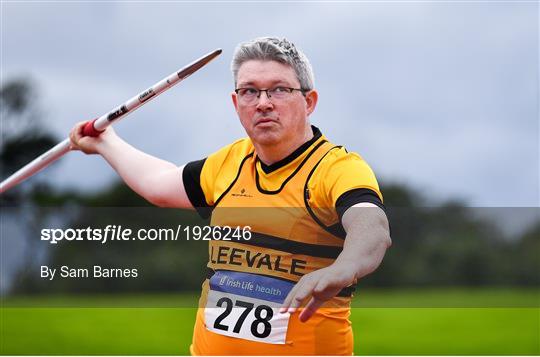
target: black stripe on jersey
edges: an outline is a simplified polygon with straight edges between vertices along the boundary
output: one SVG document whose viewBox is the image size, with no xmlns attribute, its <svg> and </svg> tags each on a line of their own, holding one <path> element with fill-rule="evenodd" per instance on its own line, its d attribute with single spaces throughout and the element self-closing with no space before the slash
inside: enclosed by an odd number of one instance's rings
<svg viewBox="0 0 540 357">
<path fill-rule="evenodd" d="M 352 285 L 344 288 L 335 296 L 342 297 L 351 297 L 353 293 L 356 289 L 356 284 L 354 284 Z"/>
<path fill-rule="evenodd" d="M 276 250 L 287 253 L 294 254 L 299 254 L 317 258 L 321 258 L 336 259 L 343 249 L 339 246 L 334 246 L 314 244 L 307 243 L 290 240 L 257 232 L 251 231 L 251 238 L 248 240 L 235 240 L 234 243 L 238 243 L 242 245 L 248 245 L 265 248 Z M 213 229 L 220 229 L 216 225 Z"/>
<path fill-rule="evenodd" d="M 351 297 L 353 293 L 356 289 L 356 284 L 343 288 L 336 296 L 341 297 Z M 210 280 L 212 276 L 218 271 L 233 272 L 237 272 L 232 270 L 220 269 L 214 270 L 208 267 L 207 266 L 207 270 L 206 279 Z M 292 280 L 281 277 L 264 274 L 257 273 L 255 275 L 259 275 L 272 278 L 277 279 L 295 284 L 298 282 L 293 280 Z M 255 273 L 248 273 L 251 274 L 255 274 Z"/>
<path fill-rule="evenodd" d="M 235 178 L 228 187 L 220 196 L 216 201 L 214 204 L 214 206 L 215 208 L 222 199 L 231 189 L 234 185 L 238 179 L 240 175 L 242 168 L 247 159 L 253 156 L 255 152 L 251 152 L 251 153 L 246 156 L 245 156 L 240 165 Z"/>
<path fill-rule="evenodd" d="M 337 148 L 338 149 L 343 147 L 341 146 L 335 146 L 330 148 L 317 163 L 313 168 L 309 174 L 305 183 L 304 190 L 304 201 L 306 208 L 310 215 L 316 223 L 328 232 L 337 237 L 345 240 L 346 232 L 340 222 L 336 224 L 331 226 L 327 226 L 323 224 L 321 220 L 317 217 L 309 205 L 309 193 L 308 184 L 311 177 L 317 168 L 321 161 L 325 158 L 328 153 Z"/>
<path fill-rule="evenodd" d="M 348 209 L 356 204 L 361 203 L 368 202 L 374 204 L 382 209 L 386 212 L 386 208 L 375 191 L 365 188 L 356 188 L 358 189 L 353 189 L 344 193 L 337 199 L 336 204 L 336 210 L 339 216 L 341 222 L 343 215 Z"/>
<path fill-rule="evenodd" d="M 200 177 L 202 169 L 207 158 L 200 160 L 187 163 L 183 169 L 182 178 L 186 193 L 191 203 L 201 217 L 205 219 L 209 217 L 211 213 L 210 206 L 207 204 L 205 196 L 200 184 Z"/>
<path fill-rule="evenodd" d="M 295 176 L 307 161 L 313 153 L 315 153 L 318 148 L 328 141 L 323 140 L 315 146 L 306 156 L 300 164 L 289 177 L 286 178 L 278 190 L 272 191 L 265 190 L 260 186 L 259 179 L 259 174 L 257 168 L 255 171 L 255 176 L 256 186 L 259 192 L 265 194 L 271 195 L 280 193 L 288 182 Z"/>
</svg>

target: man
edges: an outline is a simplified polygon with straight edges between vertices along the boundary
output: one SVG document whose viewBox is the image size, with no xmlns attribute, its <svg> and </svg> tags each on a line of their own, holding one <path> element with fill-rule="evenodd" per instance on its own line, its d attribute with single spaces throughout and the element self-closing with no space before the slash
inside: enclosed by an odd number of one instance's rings
<svg viewBox="0 0 540 357">
<path fill-rule="evenodd" d="M 98 138 L 81 137 L 82 123 L 78 124 L 71 133 L 72 146 L 87 153 L 100 153 L 133 190 L 152 203 L 163 207 L 196 208 L 202 216 L 212 211 L 212 226 L 251 227 L 251 240 L 211 241 L 209 249 L 208 278 L 204 283 L 191 349 L 194 355 L 299 355 L 353 354 L 352 330 L 349 321 L 351 293 L 357 281 L 377 268 L 391 242 L 381 194 L 373 172 L 361 157 L 327 141 L 318 128 L 310 125 L 309 117 L 316 107 L 319 94 L 315 91 L 311 66 L 305 55 L 286 39 L 261 38 L 238 45 L 233 57 L 232 68 L 236 88 L 232 95 L 232 101 L 249 138 L 238 140 L 206 158 L 180 167 L 141 152 L 120 139 L 110 127 Z"/>
</svg>

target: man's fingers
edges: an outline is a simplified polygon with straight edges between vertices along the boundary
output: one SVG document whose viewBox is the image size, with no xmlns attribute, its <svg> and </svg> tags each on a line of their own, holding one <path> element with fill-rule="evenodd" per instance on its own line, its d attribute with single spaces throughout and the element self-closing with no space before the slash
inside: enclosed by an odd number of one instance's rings
<svg viewBox="0 0 540 357">
<path fill-rule="evenodd" d="M 78 127 L 73 128 L 69 134 L 70 142 L 70 149 L 73 150 L 80 150 L 79 145 L 78 143 L 79 139 L 77 136 Z"/>
<path fill-rule="evenodd" d="M 311 292 L 312 297 L 305 307 L 303 309 L 299 316 L 300 322 L 306 322 L 316 311 L 316 310 L 322 306 L 324 302 L 335 295 L 331 286 L 331 282 L 326 278 L 322 278 L 314 287 L 312 293 Z"/>
<path fill-rule="evenodd" d="M 301 290 L 299 285 L 297 284 L 290 292 L 287 297 L 284 301 L 280 310 L 281 313 L 285 313 L 287 312 L 291 313 L 295 312 L 296 300 L 298 296 L 298 292 Z"/>
<path fill-rule="evenodd" d="M 79 142 L 82 137 L 82 129 L 86 122 L 84 121 L 82 122 L 78 122 L 73 128 L 70 132 L 69 136 L 71 143 L 70 149 L 74 150 L 80 150 Z"/>
<path fill-rule="evenodd" d="M 77 150 L 77 146 L 76 148 L 73 132 L 72 130 L 69 134 L 70 144 L 70 150 Z"/>
<path fill-rule="evenodd" d="M 304 289 L 300 291 L 299 291 L 293 298 L 289 308 L 288 311 L 290 313 L 294 313 L 296 310 L 302 303 L 310 294 L 311 290 L 308 291 Z"/>
<path fill-rule="evenodd" d="M 294 313 L 302 304 L 307 298 L 312 297 L 301 313 L 302 321 L 307 321 L 322 304 L 336 295 L 341 288 L 341 285 L 333 279 L 333 277 L 326 274 L 312 275 L 311 274 L 304 276 L 291 290 L 284 301 L 280 311 L 282 313 Z"/>
<path fill-rule="evenodd" d="M 288 310 L 291 304 L 294 297 L 295 297 L 296 293 L 302 284 L 302 280 L 301 280 L 295 284 L 285 299 L 280 309 L 280 313 L 286 313 Z"/>
<path fill-rule="evenodd" d="M 302 322 L 306 322 L 309 318 L 311 318 L 316 311 L 318 309 L 323 305 L 324 301 L 315 298 L 311 298 L 307 305 L 305 306 L 299 316 L 299 320 Z"/>
<path fill-rule="evenodd" d="M 84 121 L 76 124 L 71 131 L 69 135 L 70 141 L 70 148 L 73 150 L 78 150 L 82 151 L 86 154 L 97 154 L 98 152 L 97 145 L 104 139 L 102 134 L 99 139 L 96 137 L 88 136 L 84 134 L 84 129 L 88 122 L 89 121 Z M 114 130 L 110 127 L 106 129 L 109 135 L 114 134 Z"/>
<path fill-rule="evenodd" d="M 282 304 L 282 306 L 279 311 L 280 313 L 284 313 L 287 312 L 291 302 L 294 295 L 296 285 L 289 293 Z"/>
<path fill-rule="evenodd" d="M 294 313 L 308 297 L 312 295 L 313 289 L 317 283 L 311 280 L 306 280 L 300 285 L 291 298 L 290 304 L 288 307 L 288 313 Z"/>
<path fill-rule="evenodd" d="M 283 313 L 287 312 L 295 295 L 297 290 L 299 289 L 302 284 L 302 280 L 301 280 L 295 284 L 287 296 L 282 304 L 282 306 L 279 311 L 281 312 L 279 313 Z"/>
<path fill-rule="evenodd" d="M 296 310 L 307 297 L 310 296 L 315 285 L 315 283 L 308 279 L 302 279 L 295 285 L 286 298 L 280 311 L 282 313 L 288 312 L 293 314 Z"/>
</svg>

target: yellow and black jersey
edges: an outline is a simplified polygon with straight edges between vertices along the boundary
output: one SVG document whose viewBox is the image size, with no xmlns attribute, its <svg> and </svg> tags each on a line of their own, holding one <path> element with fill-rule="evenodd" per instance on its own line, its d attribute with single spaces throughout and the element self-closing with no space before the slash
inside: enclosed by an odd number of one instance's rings
<svg viewBox="0 0 540 357">
<path fill-rule="evenodd" d="M 262 354 L 281 355 L 312 354 L 352 354 L 352 331 L 348 320 L 350 298 L 354 287 L 345 288 L 334 298 L 329 301 L 306 323 L 300 323 L 297 314 L 278 314 L 277 309 L 296 282 L 304 275 L 330 265 L 341 252 L 345 235 L 340 220 L 347 208 L 361 202 L 371 202 L 383 208 L 383 199 L 373 172 L 361 157 L 329 142 L 317 128 L 313 127 L 314 137 L 284 159 L 271 165 L 266 165 L 259 160 L 250 139 L 241 139 L 225 147 L 203 160 L 190 163 L 184 168 L 183 179 L 188 196 L 201 215 L 206 216 L 211 213 L 211 225 L 225 227 L 250 227 L 250 240 L 214 240 L 209 243 L 208 277 L 204 282 L 191 350 L 193 354 L 244 355 Z"/>
</svg>

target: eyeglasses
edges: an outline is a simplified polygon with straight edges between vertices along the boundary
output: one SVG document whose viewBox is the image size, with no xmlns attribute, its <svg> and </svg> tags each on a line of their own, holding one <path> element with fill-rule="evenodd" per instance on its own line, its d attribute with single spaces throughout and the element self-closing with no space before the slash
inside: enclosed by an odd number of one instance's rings
<svg viewBox="0 0 540 357">
<path fill-rule="evenodd" d="M 285 87 L 279 86 L 274 88 L 268 89 L 259 89 L 250 87 L 246 88 L 239 88 L 235 89 L 240 101 L 244 104 L 253 104 L 261 97 L 262 92 L 266 92 L 267 97 L 272 100 L 281 101 L 279 100 L 284 100 L 290 97 L 294 91 L 300 91 L 304 95 L 307 90 L 297 88 Z"/>
</svg>

